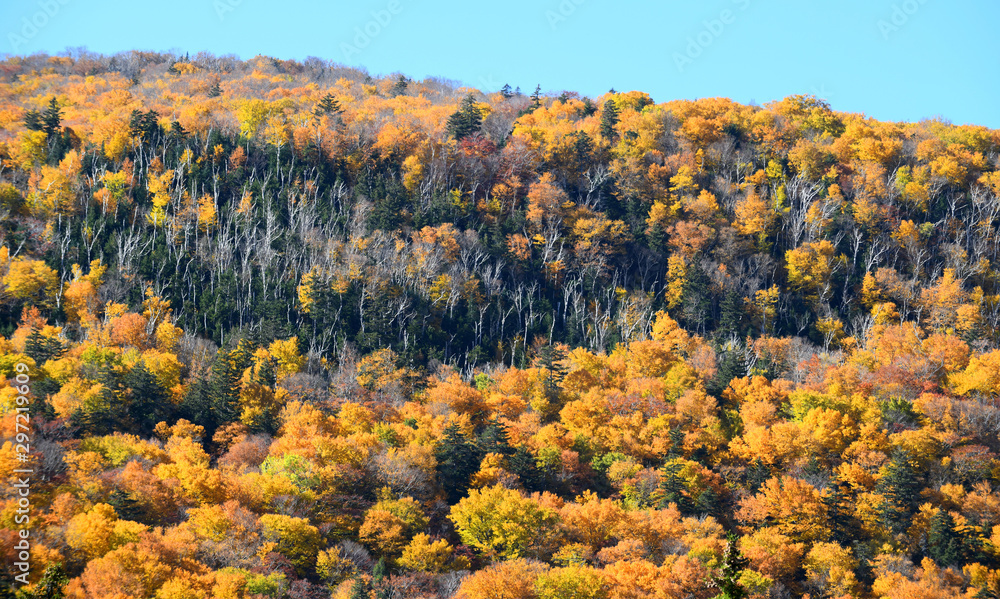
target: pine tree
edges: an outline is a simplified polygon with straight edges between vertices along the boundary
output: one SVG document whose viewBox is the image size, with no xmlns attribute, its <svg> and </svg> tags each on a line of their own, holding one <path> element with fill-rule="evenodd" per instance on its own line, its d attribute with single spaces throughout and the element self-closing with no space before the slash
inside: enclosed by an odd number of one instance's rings
<svg viewBox="0 0 1000 599">
<path fill-rule="evenodd" d="M 479 469 L 481 455 L 477 447 L 466 438 L 457 425 L 453 424 L 445 429 L 444 436 L 435 453 L 438 464 L 437 469 L 439 480 L 448 497 L 451 504 L 457 503 L 465 495 L 470 477 Z"/>
<path fill-rule="evenodd" d="M 541 90 L 540 85 L 536 85 L 535 91 L 531 94 L 530 98 L 532 101 L 531 110 L 536 110 L 542 106 L 541 97 Z"/>
<path fill-rule="evenodd" d="M 144 362 L 140 360 L 125 377 L 123 381 L 128 399 L 128 411 L 130 419 L 134 424 L 142 436 L 151 436 L 155 425 L 159 422 L 168 420 L 172 412 L 169 397 L 167 392 L 147 368 Z"/>
<path fill-rule="evenodd" d="M 515 451 L 508 461 L 510 470 L 513 474 L 517 475 L 524 489 L 529 492 L 540 492 L 545 490 L 545 479 L 542 472 L 537 465 L 535 456 L 529 451 L 525 445 L 520 445 Z"/>
<path fill-rule="evenodd" d="M 222 95 L 222 89 L 220 83 L 216 80 L 210 88 L 207 94 L 209 98 L 213 98 L 218 97 Z"/>
<path fill-rule="evenodd" d="M 927 536 L 927 555 L 943 568 L 959 564 L 963 556 L 963 539 L 955 529 L 955 522 L 951 515 L 945 510 L 940 510 L 932 517 Z"/>
<path fill-rule="evenodd" d="M 456 140 L 460 140 L 465 137 L 476 133 L 480 131 L 482 120 L 482 115 L 477 105 L 475 97 L 470 93 L 462 102 L 458 110 L 450 116 L 447 122 L 447 127 L 449 132 Z"/>
<path fill-rule="evenodd" d="M 660 507 L 665 507 L 672 503 L 675 504 L 682 514 L 688 514 L 692 513 L 694 505 L 687 492 L 687 486 L 686 481 L 679 475 L 683 467 L 680 463 L 674 462 L 669 462 L 662 467 L 660 475 L 661 479 L 659 487 L 661 495 Z"/>
<path fill-rule="evenodd" d="M 354 580 L 349 593 L 349 599 L 369 599 L 370 597 L 371 585 L 359 577 Z"/>
<path fill-rule="evenodd" d="M 617 106 L 612 98 L 605 102 L 602 114 L 600 129 L 601 136 L 607 141 L 612 142 L 617 138 L 617 134 L 615 127 L 619 120 L 619 114 Z"/>
<path fill-rule="evenodd" d="M 566 359 L 566 351 L 558 345 L 549 343 L 541 346 L 537 349 L 534 361 L 534 365 L 543 369 L 546 373 L 544 384 L 546 392 L 550 400 L 556 399 L 559 391 L 559 385 L 565 377 L 567 370 L 566 366 L 560 363 Z"/>
<path fill-rule="evenodd" d="M 826 507 L 830 524 L 831 539 L 845 547 L 861 537 L 860 523 L 854 515 L 854 511 L 851 504 L 853 499 L 849 491 L 850 485 L 838 478 L 830 482 L 832 491 L 829 495 L 824 495 L 821 500 Z"/>
<path fill-rule="evenodd" d="M 747 596 L 747 591 L 739 582 L 743 570 L 749 566 L 749 560 L 742 555 L 738 548 L 738 538 L 731 533 L 728 538 L 719 569 L 718 574 L 712 575 L 710 585 L 722 591 L 715 599 L 741 599 Z"/>
<path fill-rule="evenodd" d="M 702 515 L 707 515 L 715 517 L 719 517 L 721 512 L 720 507 L 720 498 L 718 494 L 712 487 L 709 487 L 699 494 L 695 504 L 694 513 Z"/>
<path fill-rule="evenodd" d="M 399 76 L 391 91 L 391 94 L 393 97 L 405 94 L 407 89 L 410 82 L 408 78 L 403 75 L 399 75 Z"/>
<path fill-rule="evenodd" d="M 507 456 L 511 456 L 516 452 L 509 442 L 509 438 L 506 427 L 498 418 L 494 417 L 479 436 L 477 446 L 480 454 L 485 455 L 489 453 L 493 453 Z"/>
<path fill-rule="evenodd" d="M 50 138 L 61 131 L 61 110 L 55 97 L 50 98 L 49 107 L 42 113 L 41 118 L 42 131 Z"/>
<path fill-rule="evenodd" d="M 920 483 L 915 472 L 909 461 L 909 454 L 904 450 L 895 449 L 892 454 L 891 460 L 875 487 L 875 491 L 883 496 L 883 500 L 878 510 L 884 524 L 895 534 L 904 533 L 909 526 L 911 517 L 916 508 L 916 503 L 919 499 Z"/>
<path fill-rule="evenodd" d="M 41 578 L 36 584 L 32 593 L 24 593 L 26 598 L 35 599 L 61 599 L 65 596 L 62 589 L 69 583 L 69 579 L 66 574 L 61 563 L 49 564 L 44 571 Z"/>
<path fill-rule="evenodd" d="M 500 93 L 504 100 L 510 99 L 514 94 L 509 84 L 506 84 L 501 88 Z"/>
<path fill-rule="evenodd" d="M 67 349 L 62 342 L 55 338 L 42 335 L 39 329 L 33 328 L 26 340 L 25 347 L 25 354 L 30 357 L 40 366 L 46 362 L 53 359 L 57 359 L 63 355 Z"/>
</svg>

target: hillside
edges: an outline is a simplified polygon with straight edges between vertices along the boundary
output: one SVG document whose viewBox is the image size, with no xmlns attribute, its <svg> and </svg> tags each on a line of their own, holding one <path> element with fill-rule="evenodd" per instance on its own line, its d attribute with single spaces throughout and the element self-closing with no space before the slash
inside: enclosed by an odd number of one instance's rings
<svg viewBox="0 0 1000 599">
<path fill-rule="evenodd" d="M 1000 257 L 1000 131 L 936 121 L 892 123 L 835 111 L 821 99 L 798 95 L 756 107 L 720 98 L 666 101 L 635 91 L 590 98 L 534 88 L 485 93 L 443 80 L 374 76 L 324 61 L 128 53 L 108 57 L 79 52 L 69 56 L 12 57 L 0 64 L 0 370 L 5 378 L 1 477 L 31 464 L 31 589 L 64 585 L 67 597 L 485 597 L 497 587 L 508 597 L 737 597 L 958 597 L 1000 597 Z M 18 489 L 7 484 L 0 513 L 0 550 L 16 563 Z M 30 378 L 30 455 L 19 463 L 18 387 Z"/>
</svg>

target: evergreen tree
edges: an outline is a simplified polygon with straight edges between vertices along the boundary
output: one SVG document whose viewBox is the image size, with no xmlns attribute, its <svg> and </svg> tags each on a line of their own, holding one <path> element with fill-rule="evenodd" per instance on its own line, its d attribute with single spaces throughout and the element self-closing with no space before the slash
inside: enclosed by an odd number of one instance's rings
<svg viewBox="0 0 1000 599">
<path fill-rule="evenodd" d="M 886 466 L 883 474 L 876 485 L 875 491 L 883 496 L 883 500 L 878 510 L 883 522 L 893 533 L 898 534 L 904 533 L 909 526 L 911 517 L 916 508 L 921 486 L 913 467 L 909 462 L 909 454 L 905 450 L 895 449 L 892 454 L 890 463 Z"/>
<path fill-rule="evenodd" d="M 41 114 L 41 121 L 42 131 L 44 131 L 49 139 L 61 131 L 61 109 L 58 104 L 57 99 L 53 96 L 50 100 L 49 107 Z"/>
<path fill-rule="evenodd" d="M 349 593 L 349 599 L 370 599 L 371 584 L 359 577 L 354 580 Z"/>
<path fill-rule="evenodd" d="M 609 142 L 613 142 L 617 137 L 617 133 L 615 127 L 619 120 L 619 114 L 617 106 L 612 99 L 608 99 L 604 105 L 600 126 L 600 132 L 602 137 Z"/>
<path fill-rule="evenodd" d="M 771 472 L 767 465 L 758 458 L 754 458 L 756 459 L 748 466 L 744 472 L 743 477 L 745 481 L 747 490 L 755 494 L 761 487 L 771 476 Z"/>
<path fill-rule="evenodd" d="M 444 436 L 435 453 L 438 464 L 437 469 L 439 480 L 448 497 L 450 504 L 457 503 L 466 493 L 470 477 L 478 471 L 481 459 L 481 455 L 476 445 L 468 440 L 457 425 L 453 424 L 445 429 Z"/>
<path fill-rule="evenodd" d="M 408 78 L 403 75 L 399 75 L 399 76 L 391 91 L 391 94 L 393 97 L 405 94 L 407 89 L 410 82 Z"/>
<path fill-rule="evenodd" d="M 485 455 L 489 453 L 499 454 L 505 456 L 511 456 L 516 452 L 509 442 L 509 438 L 506 427 L 498 418 L 494 417 L 479 436 L 477 446 L 480 454 Z"/>
<path fill-rule="evenodd" d="M 679 475 L 683 467 L 680 463 L 672 462 L 668 462 L 661 470 L 661 479 L 659 487 L 661 495 L 660 507 L 665 507 L 672 503 L 675 504 L 682 514 L 686 515 L 692 513 L 694 506 L 692 501 L 688 494 L 686 481 Z"/>
<path fill-rule="evenodd" d="M 735 535 L 729 534 L 719 569 L 717 574 L 712 575 L 710 585 L 721 590 L 720 594 L 714 599 L 741 599 L 747 596 L 747 591 L 739 582 L 743 570 L 749 566 L 749 560 L 742 555 L 738 548 L 738 540 Z"/>
<path fill-rule="evenodd" d="M 46 362 L 53 359 L 58 359 L 66 352 L 66 348 L 61 341 L 55 338 L 42 335 L 39 329 L 33 327 L 31 332 L 26 340 L 25 347 L 25 354 L 33 359 L 37 365 L 42 366 Z"/>
<path fill-rule="evenodd" d="M 832 490 L 829 495 L 825 495 L 820 499 L 826 507 L 830 524 L 831 539 L 841 545 L 846 547 L 861 537 L 862 533 L 860 523 L 854 515 L 852 503 L 854 498 L 850 495 L 850 485 L 836 477 L 830 484 Z"/>
<path fill-rule="evenodd" d="M 543 369 L 546 373 L 546 377 L 544 383 L 546 392 L 550 399 L 556 399 L 559 391 L 559 385 L 565 377 L 567 369 L 561 362 L 566 359 L 566 351 L 557 345 L 550 343 L 540 346 L 537 350 L 534 362 L 535 366 Z"/>
<path fill-rule="evenodd" d="M 183 139 L 188 133 L 178 121 L 174 120 L 171 124 L 170 135 L 175 138 Z"/>
<path fill-rule="evenodd" d="M 954 520 L 948 512 L 942 509 L 932 517 L 927 536 L 927 556 L 934 560 L 940 567 L 947 567 L 959 564 L 963 556 L 963 540 L 956 530 Z"/>
<path fill-rule="evenodd" d="M 718 326 L 716 330 L 717 338 L 727 338 L 733 334 L 741 338 L 743 337 L 746 327 L 746 322 L 744 305 L 738 291 L 734 288 L 730 288 L 725 293 L 720 305 L 720 316 Z"/>
<path fill-rule="evenodd" d="M 251 344 L 242 338 L 233 350 L 228 352 L 221 350 L 213 365 L 209 383 L 212 417 L 215 426 L 220 426 L 235 421 L 239 414 L 239 394 L 241 386 L 241 378 L 244 371 L 250 364 L 253 352 Z"/>
<path fill-rule="evenodd" d="M 508 461 L 510 470 L 513 474 L 517 475 L 524 489 L 529 492 L 540 492 L 545 490 L 545 478 L 542 472 L 537 465 L 535 456 L 531 453 L 525 445 L 520 445 L 515 451 Z"/>
<path fill-rule="evenodd" d="M 134 424 L 142 436 L 150 436 L 158 422 L 166 421 L 170 418 L 172 411 L 172 406 L 167 392 L 147 368 L 145 362 L 141 361 L 132 368 L 123 381 L 128 399 L 128 410 L 130 419 Z"/>
<path fill-rule="evenodd" d="M 536 86 L 535 91 L 531 94 L 530 99 L 532 100 L 531 109 L 532 111 L 537 109 L 542 106 L 541 97 L 541 91 L 540 84 Z"/>
<path fill-rule="evenodd" d="M 134 138 L 149 144 L 155 143 L 156 137 L 160 131 L 158 120 L 159 114 L 153 110 L 146 111 L 145 113 L 137 109 L 132 111 L 130 118 L 130 135 Z"/>
<path fill-rule="evenodd" d="M 220 83 L 216 80 L 210 88 L 207 94 L 209 98 L 213 98 L 218 97 L 222 95 L 222 89 Z"/>
<path fill-rule="evenodd" d="M 479 109 L 475 97 L 470 93 L 462 102 L 458 110 L 449 117 L 447 124 L 448 131 L 456 140 L 460 140 L 465 137 L 476 133 L 480 131 L 482 120 L 482 114 Z"/>
<path fill-rule="evenodd" d="M 61 599 L 65 596 L 62 589 L 69 583 L 69 579 L 66 574 L 61 563 L 56 563 L 47 566 L 32 592 L 23 592 L 24 599 Z"/>
<path fill-rule="evenodd" d="M 509 84 L 506 84 L 501 88 L 500 93 L 504 100 L 510 99 L 514 94 Z"/>
<path fill-rule="evenodd" d="M 721 515 L 720 504 L 720 498 L 718 494 L 712 487 L 709 487 L 699 494 L 694 509 L 695 514 L 712 516 L 717 518 Z"/>
</svg>

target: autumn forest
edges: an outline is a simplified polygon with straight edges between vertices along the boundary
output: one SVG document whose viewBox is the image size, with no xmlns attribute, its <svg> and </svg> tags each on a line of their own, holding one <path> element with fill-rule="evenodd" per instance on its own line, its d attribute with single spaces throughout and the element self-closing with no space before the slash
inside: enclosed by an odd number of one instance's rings
<svg viewBox="0 0 1000 599">
<path fill-rule="evenodd" d="M 550 90 L 533 80 L 486 93 L 445 79 L 371 75 L 327 61 L 127 52 L 111 56 L 81 52 L 9 57 L 0 63 L 0 553 L 0 599 L 426 599 L 999 598 L 1000 586 L 1000 131 L 936 120 L 890 123 L 835 110 L 824 100 L 802 94 L 756 106 L 723 99 L 677 100 L 612 90 L 597 98 Z M 22 538 L 30 542 L 30 571 L 17 569 Z M 17 482 L 30 471 L 30 509 Z"/>
</svg>

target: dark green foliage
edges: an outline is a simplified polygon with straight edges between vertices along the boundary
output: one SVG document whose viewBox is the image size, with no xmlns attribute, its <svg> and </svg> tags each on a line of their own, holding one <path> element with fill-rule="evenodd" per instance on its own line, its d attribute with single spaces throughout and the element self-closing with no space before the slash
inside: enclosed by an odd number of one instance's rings
<svg viewBox="0 0 1000 599">
<path fill-rule="evenodd" d="M 154 143 L 160 132 L 160 128 L 158 122 L 158 112 L 151 110 L 144 112 L 137 109 L 132 111 L 129 123 L 130 131 L 130 135 L 134 138 L 148 144 Z"/>
<path fill-rule="evenodd" d="M 718 493 L 712 487 L 708 487 L 698 495 L 694 508 L 694 513 L 701 515 L 707 515 L 719 518 L 721 515 L 721 499 Z"/>
<path fill-rule="evenodd" d="M 509 84 L 505 84 L 501 89 L 500 92 L 503 99 L 508 100 L 514 96 L 511 86 Z"/>
<path fill-rule="evenodd" d="M 65 596 L 62 589 L 69 583 L 69 579 L 65 572 L 61 563 L 48 565 L 44 571 L 42 576 L 36 584 L 33 592 L 18 592 L 19 599 L 61 599 Z"/>
<path fill-rule="evenodd" d="M 476 98 L 470 93 L 462 102 L 458 110 L 450 116 L 447 122 L 447 127 L 449 134 L 453 136 L 456 140 L 460 140 L 468 136 L 479 132 L 482 124 L 482 114 L 477 106 Z"/>
<path fill-rule="evenodd" d="M 559 386 L 566 374 L 566 366 L 559 363 L 566 359 L 566 351 L 554 344 L 546 344 L 539 347 L 536 352 L 535 363 L 538 367 L 544 369 L 546 373 L 546 377 L 544 382 L 546 391 L 550 399 L 554 399 L 558 393 Z"/>
<path fill-rule="evenodd" d="M 544 473 L 538 468 L 535 456 L 530 451 L 526 446 L 522 445 L 515 450 L 512 456 L 508 459 L 508 463 L 511 473 L 517 475 L 524 489 L 529 492 L 540 492 L 546 489 Z"/>
<path fill-rule="evenodd" d="M 617 138 L 617 134 L 615 127 L 619 119 L 619 111 L 613 99 L 609 99 L 605 103 L 603 108 L 600 129 L 601 136 L 607 141 L 612 142 Z"/>
<path fill-rule="evenodd" d="M 679 475 L 684 466 L 678 463 L 667 463 L 661 468 L 659 489 L 661 494 L 660 506 L 665 507 L 674 503 L 683 515 L 691 514 L 695 507 L 688 492 L 686 481 Z"/>
<path fill-rule="evenodd" d="M 139 361 L 125 377 L 123 382 L 130 420 L 134 425 L 141 436 L 147 437 L 151 435 L 157 422 L 168 421 L 173 412 L 168 393 L 149 371 L 144 362 Z"/>
<path fill-rule="evenodd" d="M 332 94 L 328 93 L 320 100 L 314 110 L 314 114 L 318 117 L 326 114 L 341 113 L 342 109 L 339 103 Z"/>
<path fill-rule="evenodd" d="M 883 496 L 883 502 L 877 509 L 884 523 L 893 533 L 901 534 L 909 527 L 910 521 L 920 499 L 920 493 L 921 485 L 917 475 L 909 461 L 909 455 L 905 450 L 895 449 L 891 457 L 891 461 L 884 467 L 884 471 L 876 486 L 875 491 Z"/>
<path fill-rule="evenodd" d="M 738 538 L 731 533 L 728 538 L 719 569 L 716 573 L 712 575 L 710 586 L 720 589 L 720 594 L 714 599 L 741 599 L 747 596 L 747 591 L 739 582 L 742 571 L 748 567 L 750 563 L 741 553 L 738 547 Z"/>
<path fill-rule="evenodd" d="M 496 418 L 493 418 L 479 435 L 477 446 L 480 454 L 485 455 L 489 453 L 499 454 L 505 456 L 511 456 L 516 452 L 509 442 L 509 437 L 505 425 Z"/>
<path fill-rule="evenodd" d="M 438 479 L 451 504 L 457 503 L 466 493 L 470 477 L 478 471 L 482 455 L 474 443 L 469 441 L 456 424 L 451 424 L 444 432 L 444 437 L 434 453 L 438 463 L 437 467 Z"/>
<path fill-rule="evenodd" d="M 209 98 L 219 97 L 222 93 L 222 89 L 220 84 L 217 80 L 210 88 L 207 94 Z"/>
<path fill-rule="evenodd" d="M 26 341 L 25 346 L 25 354 L 33 359 L 37 365 L 42 366 L 48 361 L 53 359 L 57 359 L 65 353 L 67 348 L 56 338 L 43 335 L 37 328 L 33 328 Z"/>
<path fill-rule="evenodd" d="M 945 510 L 941 509 L 932 517 L 927 535 L 927 545 L 926 554 L 941 567 L 947 567 L 959 564 L 964 554 L 963 540 L 961 535 L 955 530 L 955 522 L 951 515 Z"/>
<path fill-rule="evenodd" d="M 405 94 L 409 85 L 410 81 L 408 78 L 400 74 L 392 89 L 390 93 L 392 97 L 393 97 Z"/>
</svg>

